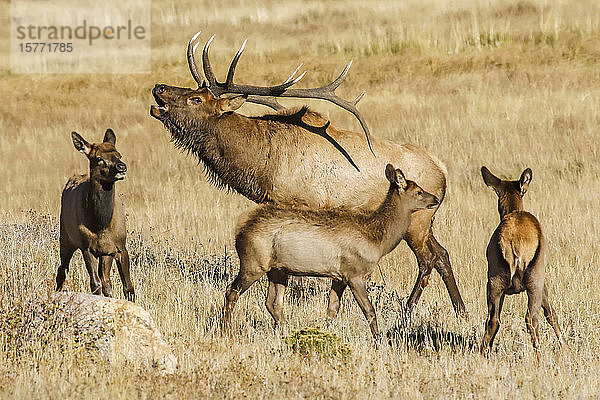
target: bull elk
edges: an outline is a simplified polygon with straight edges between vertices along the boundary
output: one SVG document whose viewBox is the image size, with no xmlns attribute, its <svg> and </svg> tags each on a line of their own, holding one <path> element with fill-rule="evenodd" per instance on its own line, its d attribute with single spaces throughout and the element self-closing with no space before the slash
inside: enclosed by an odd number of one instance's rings
<svg viewBox="0 0 600 400">
<path fill-rule="evenodd" d="M 56 276 L 57 290 L 62 289 L 72 256 L 77 249 L 81 250 L 90 280 L 90 287 L 93 294 L 102 293 L 106 296 L 112 296 L 112 287 L 110 272 L 114 258 L 122 282 L 125 298 L 134 302 L 135 298 L 134 288 L 130 278 L 130 263 L 126 245 L 126 230 L 125 217 L 121 201 L 115 198 L 114 183 L 125 178 L 127 169 L 126 165 L 121 159 L 121 154 L 115 149 L 116 137 L 112 129 L 107 129 L 102 143 L 89 143 L 76 132 L 71 132 L 74 147 L 89 159 L 89 175 L 75 175 L 69 179 L 62 193 L 60 217 L 60 265 Z"/>
<path fill-rule="evenodd" d="M 498 210 L 501 221 L 490 239 L 486 253 L 488 264 L 487 300 L 489 313 L 480 353 L 485 354 L 492 345 L 500 324 L 500 315 L 505 295 L 515 294 L 527 291 L 528 307 L 525 319 L 527 329 L 531 336 L 534 349 L 539 361 L 539 314 L 542 307 L 546 318 L 555 331 L 560 343 L 563 341 L 557 317 L 548 300 L 548 295 L 545 283 L 545 271 L 547 251 L 547 245 L 538 218 L 523 209 L 523 199 L 532 178 L 532 171 L 528 168 L 524 170 L 519 180 L 515 181 L 502 180 L 495 176 L 484 166 L 481 171 L 485 184 L 494 190 L 498 198 Z"/>
<path fill-rule="evenodd" d="M 334 93 L 349 72 L 350 62 L 335 81 L 320 88 L 291 89 L 305 74 L 297 76 L 298 69 L 282 84 L 264 87 L 238 84 L 234 83 L 234 73 L 244 46 L 235 55 L 224 82 L 218 82 L 212 71 L 208 53 L 213 37 L 204 46 L 202 60 L 205 79 L 201 77 L 195 62 L 196 35 L 188 42 L 187 59 L 191 73 L 198 85 L 198 89 L 184 88 L 157 84 L 152 91 L 157 105 L 151 105 L 150 114 L 162 122 L 169 131 L 176 146 L 193 154 L 204 164 L 210 180 L 218 186 L 234 190 L 257 203 L 270 203 L 284 207 L 303 207 L 307 209 L 336 208 L 375 210 L 386 197 L 385 182 L 381 172 L 389 162 L 400 168 L 408 178 L 419 182 L 422 187 L 442 201 L 446 190 L 447 171 L 444 165 L 424 148 L 381 139 L 370 141 L 368 127 L 356 106 L 362 95 L 350 102 L 341 98 Z M 466 310 L 457 287 L 447 251 L 441 246 L 433 235 L 432 222 L 437 207 L 414 212 L 404 239 L 417 257 L 419 269 L 417 279 L 407 303 L 410 308 L 417 303 L 434 267 L 440 273 L 450 295 L 455 311 L 460 314 Z M 337 129 L 323 116 L 307 108 L 283 109 L 276 99 L 281 97 L 312 98 L 330 101 L 355 115 L 361 124 L 371 151 L 363 145 L 364 138 L 358 133 Z M 258 117 L 248 117 L 235 112 L 245 101 L 266 105 L 278 111 Z"/>
<path fill-rule="evenodd" d="M 329 277 L 333 279 L 335 297 L 330 298 L 330 309 L 339 309 L 339 300 L 348 284 L 370 327 L 372 333 L 376 338 L 379 333 L 375 311 L 367 295 L 365 279 L 377 264 L 381 257 L 394 249 L 403 238 L 409 226 L 411 213 L 421 209 L 434 208 L 440 203 L 437 197 L 425 191 L 412 181 L 407 181 L 401 171 L 388 164 L 385 169 L 385 176 L 389 182 L 386 198 L 374 212 L 331 210 L 318 211 L 278 207 L 270 204 L 261 205 L 251 211 L 238 222 L 236 237 L 236 248 L 240 261 L 240 272 L 226 291 L 226 301 L 223 319 L 223 328 L 229 325 L 232 310 L 239 297 L 257 280 L 266 273 L 271 284 L 267 301 L 267 308 L 277 324 L 282 319 L 283 299 L 275 293 L 274 284 L 285 285 L 288 275 Z"/>
</svg>

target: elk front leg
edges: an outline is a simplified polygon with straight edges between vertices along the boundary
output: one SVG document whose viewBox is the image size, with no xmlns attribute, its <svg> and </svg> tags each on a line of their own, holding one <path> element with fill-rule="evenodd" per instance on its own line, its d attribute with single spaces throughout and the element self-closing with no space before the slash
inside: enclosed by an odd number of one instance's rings
<svg viewBox="0 0 600 400">
<path fill-rule="evenodd" d="M 375 310 L 373 306 L 368 297 L 366 286 L 365 282 L 363 277 L 356 277 L 358 278 L 351 279 L 348 283 L 352 292 L 364 315 L 371 330 L 373 336 L 377 341 L 379 338 L 379 333 L 376 316 Z"/>
<path fill-rule="evenodd" d="M 99 295 L 101 294 L 102 287 L 100 279 L 98 275 L 98 264 L 95 258 L 88 249 L 82 249 L 82 253 L 86 268 L 90 278 L 90 286 L 92 294 Z"/>
<path fill-rule="evenodd" d="M 130 273 L 130 260 L 129 255 L 127 249 L 123 246 L 121 252 L 115 257 L 120 278 L 122 283 L 123 291 L 125 298 L 126 299 L 133 302 L 135 301 L 135 292 L 134 287 L 131 280 Z"/>
<path fill-rule="evenodd" d="M 60 258 L 61 262 L 58 268 L 56 278 L 56 290 L 58 291 L 62 290 L 71 259 L 73 255 L 76 248 L 65 243 L 61 239 L 60 250 Z"/>
<path fill-rule="evenodd" d="M 405 237 L 407 243 L 415 255 L 418 263 L 419 271 L 415 285 L 408 300 L 407 305 L 409 309 L 413 308 L 419 300 L 425 286 L 427 286 L 432 269 L 433 267 L 440 274 L 450 296 L 453 307 L 457 315 L 466 315 L 466 309 L 456 283 L 450 262 L 449 256 L 445 248 L 441 246 L 434 236 L 431 225 L 433 216 L 436 210 L 421 210 L 412 214 L 411 223 Z"/>
<path fill-rule="evenodd" d="M 341 298 L 346 287 L 346 283 L 342 281 L 333 279 L 329 295 L 328 307 L 327 318 L 330 319 L 334 319 L 337 315 L 339 311 Z"/>
<path fill-rule="evenodd" d="M 283 318 L 283 300 L 288 281 L 288 276 L 285 272 L 278 270 L 272 270 L 267 273 L 269 282 L 268 295 L 267 294 L 266 305 L 267 309 L 275 321 L 275 326 L 279 326 Z"/>
<path fill-rule="evenodd" d="M 102 291 L 105 297 L 113 297 L 112 286 L 110 275 L 112 265 L 113 261 L 113 257 L 109 255 L 104 255 L 99 258 L 99 273 L 102 285 Z"/>
</svg>

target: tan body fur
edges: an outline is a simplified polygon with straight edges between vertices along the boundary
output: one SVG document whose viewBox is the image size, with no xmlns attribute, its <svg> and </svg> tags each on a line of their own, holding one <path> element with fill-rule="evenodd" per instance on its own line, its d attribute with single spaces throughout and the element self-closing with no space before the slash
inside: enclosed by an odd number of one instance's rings
<svg viewBox="0 0 600 400">
<path fill-rule="evenodd" d="M 386 175 L 390 184 L 384 201 L 374 212 L 330 211 L 314 211 L 279 207 L 272 205 L 261 205 L 244 216 L 238 224 L 236 239 L 236 248 L 240 261 L 240 272 L 227 291 L 224 319 L 224 326 L 228 325 L 232 309 L 239 296 L 254 282 L 267 272 L 271 283 L 284 285 L 288 274 L 326 277 L 333 278 L 337 296 L 335 307 L 339 307 L 339 299 L 346 285 L 350 287 L 369 323 L 373 336 L 378 333 L 375 311 L 367 296 L 365 280 L 382 256 L 393 250 L 402 239 L 410 223 L 410 214 L 416 210 L 435 207 L 440 201 L 433 195 L 424 191 L 412 181 L 406 181 L 401 171 L 387 164 Z M 282 318 L 282 297 L 270 289 L 266 305 L 277 324 Z"/>
<path fill-rule="evenodd" d="M 60 253 L 61 263 L 56 278 L 58 291 L 62 289 L 71 258 L 75 250 L 80 249 L 90 278 L 90 287 L 93 294 L 100 294 L 101 290 L 106 296 L 112 296 L 112 284 L 110 278 L 110 271 L 113 260 L 116 260 L 118 269 L 123 285 L 123 289 L 126 299 L 135 300 L 134 289 L 130 279 L 129 264 L 129 257 L 126 247 L 126 230 L 125 217 L 121 201 L 115 198 L 114 182 L 125 177 L 126 167 L 114 146 L 115 137 L 110 129 L 105 136 L 105 142 L 98 144 L 89 144 L 77 134 L 73 133 L 74 146 L 90 159 L 90 175 L 76 175 L 69 179 L 62 193 L 60 219 Z"/>
<path fill-rule="evenodd" d="M 233 112 L 245 102 L 240 96 L 232 99 L 215 98 L 205 89 L 194 90 L 157 84 L 153 92 L 159 106 L 152 106 L 151 114 L 163 122 L 170 131 L 176 145 L 195 154 L 203 163 L 212 179 L 217 185 L 230 188 L 258 203 L 273 203 L 280 207 L 306 208 L 314 210 L 339 208 L 370 211 L 375 210 L 385 198 L 387 186 L 381 171 L 389 162 L 405 172 L 407 178 L 419 182 L 423 189 L 437 196 L 441 201 L 445 196 L 447 173 L 443 164 L 422 147 L 406 144 L 399 144 L 389 140 L 373 139 L 374 156 L 365 146 L 364 137 L 360 133 L 338 130 L 328 123 L 327 119 L 305 107 L 257 117 L 247 117 Z M 464 312 L 465 308 L 454 277 L 447 252 L 434 238 L 431 222 L 438 207 L 415 212 L 404 238 L 417 257 L 419 268 L 418 276 L 408 302 L 409 307 L 416 305 L 434 267 L 440 273 L 446 285 L 456 312 Z M 332 139 L 347 151 L 361 171 L 356 170 L 326 137 Z"/>
<path fill-rule="evenodd" d="M 515 294 L 526 291 L 528 298 L 528 308 L 526 316 L 526 326 L 531 336 L 533 345 L 539 360 L 539 314 L 542 307 L 548 321 L 554 329 L 559 341 L 563 340 L 557 318 L 549 302 L 545 281 L 545 271 L 547 252 L 547 245 L 538 219 L 530 213 L 523 210 L 522 199 L 528 188 L 531 177 L 531 170 L 526 168 L 519 181 L 503 181 L 496 177 L 486 168 L 482 166 L 482 173 L 485 183 L 495 191 L 499 198 L 498 207 L 501 221 L 491 238 L 487 247 L 488 273 L 487 296 L 489 316 L 486 322 L 486 328 L 480 352 L 484 354 L 492 344 L 500 325 L 500 315 L 505 295 Z"/>
</svg>

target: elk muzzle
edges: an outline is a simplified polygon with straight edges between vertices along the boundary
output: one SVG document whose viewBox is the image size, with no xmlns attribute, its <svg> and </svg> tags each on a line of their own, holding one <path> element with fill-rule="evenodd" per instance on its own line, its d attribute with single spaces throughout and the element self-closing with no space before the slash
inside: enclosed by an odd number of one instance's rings
<svg viewBox="0 0 600 400">
<path fill-rule="evenodd" d="M 127 167 L 125 163 L 121 161 L 119 161 L 115 166 L 116 171 L 115 178 L 117 180 L 121 180 L 125 178 L 126 176 Z"/>
<path fill-rule="evenodd" d="M 169 108 L 167 104 L 164 99 L 162 99 L 160 95 L 166 93 L 167 86 L 163 84 L 156 84 L 152 91 L 153 95 L 157 104 L 158 105 L 151 105 L 150 115 L 160 120 L 163 116 L 163 114 L 167 112 Z"/>
<path fill-rule="evenodd" d="M 438 206 L 439 206 L 440 202 L 438 198 L 439 197 L 434 196 L 431 203 L 427 206 L 428 209 L 432 209 Z"/>
</svg>

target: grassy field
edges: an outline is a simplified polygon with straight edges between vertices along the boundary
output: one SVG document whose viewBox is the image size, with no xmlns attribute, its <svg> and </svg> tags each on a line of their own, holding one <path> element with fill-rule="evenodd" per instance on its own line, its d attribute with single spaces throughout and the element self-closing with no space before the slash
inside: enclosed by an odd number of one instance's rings
<svg viewBox="0 0 600 400">
<path fill-rule="evenodd" d="M 357 1 L 182 1 L 171 4 L 154 1 L 152 7 L 152 74 L 140 75 L 12 75 L 5 60 L 0 68 L 5 93 L 0 118 L 0 314 L 27 315 L 28 305 L 52 292 L 58 260 L 58 218 L 60 193 L 69 175 L 87 171 L 87 160 L 73 148 L 69 133 L 74 129 L 91 141 L 100 141 L 107 127 L 114 129 L 129 175 L 117 185 L 127 210 L 132 273 L 140 305 L 149 310 L 181 363 L 175 375 L 163 377 L 124 365 L 108 366 L 60 343 L 67 339 L 15 326 L 25 339 L 17 350 L 0 331 L 0 397 L 5 398 L 358 398 L 597 398 L 600 388 L 600 289 L 598 245 L 600 238 L 600 168 L 598 145 L 600 118 L 600 4 L 596 1 Z M 184 57 L 187 40 L 200 29 L 203 41 L 216 32 L 211 54 L 217 76 L 222 77 L 233 54 L 246 36 L 250 41 L 236 73 L 237 82 L 264 84 L 283 80 L 300 61 L 309 72 L 298 87 L 316 86 L 332 79 L 350 58 L 355 62 L 339 93 L 349 99 L 365 89 L 368 93 L 359 105 L 375 136 L 422 145 L 441 158 L 449 170 L 448 195 L 435 220 L 436 236 L 448 250 L 470 319 L 456 319 L 441 279 L 435 274 L 410 320 L 401 311 L 416 277 L 416 261 L 404 243 L 381 261 L 370 294 L 376 305 L 381 329 L 396 338 L 375 349 L 364 318 L 349 292 L 344 296 L 340 316 L 328 330 L 349 347 L 349 354 L 297 354 L 281 338 L 300 329 L 324 325 L 328 282 L 311 278 L 293 285 L 286 295 L 286 319 L 282 331 L 274 331 L 264 304 L 266 280 L 252 287 L 236 306 L 233 337 L 222 337 L 216 329 L 224 291 L 237 272 L 238 261 L 232 246 L 236 217 L 253 204 L 239 195 L 217 190 L 207 182 L 197 161 L 175 149 L 161 123 L 150 117 L 151 89 L 156 82 L 190 87 L 193 83 Z M 496 174 L 516 179 L 526 166 L 533 169 L 533 180 L 524 207 L 539 217 L 549 242 L 548 287 L 569 346 L 561 351 L 548 324 L 542 322 L 542 361 L 538 366 L 524 322 L 526 295 L 508 296 L 494 350 L 488 359 L 477 354 L 487 310 L 485 299 L 486 270 L 485 246 L 497 224 L 496 195 L 484 186 L 478 169 L 485 164 Z M 66 284 L 67 290 L 90 291 L 81 255 L 75 255 Z M 360 130 L 350 114 L 327 104 L 310 102 L 312 107 L 328 116 L 336 126 Z M 9 2 L 2 2 L 2 53 L 8 57 Z M 250 115 L 266 111 L 247 104 L 239 112 Z M 115 271 L 113 279 L 120 297 L 120 283 Z"/>
</svg>

